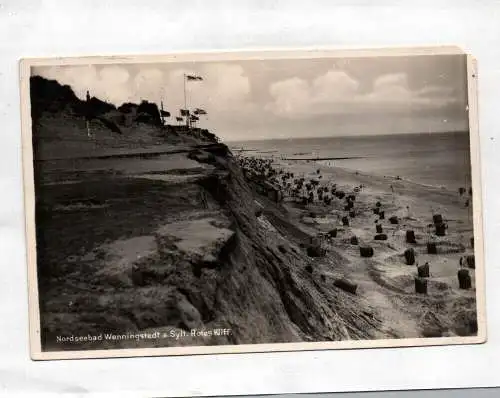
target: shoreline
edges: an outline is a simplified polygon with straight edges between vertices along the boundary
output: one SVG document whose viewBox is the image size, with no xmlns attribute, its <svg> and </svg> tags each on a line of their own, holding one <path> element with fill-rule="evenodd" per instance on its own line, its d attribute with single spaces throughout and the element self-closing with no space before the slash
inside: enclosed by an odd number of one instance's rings
<svg viewBox="0 0 500 398">
<path fill-rule="evenodd" d="M 351 135 L 353 134 L 338 135 L 334 138 L 341 138 L 364 139 L 374 137 L 403 136 L 419 136 L 431 134 L 436 135 L 453 135 L 470 134 L 470 130 L 456 130 L 454 131 L 435 131 L 431 132 L 425 131 L 413 133 L 367 134 Z M 312 139 L 330 139 L 333 137 L 330 135 L 311 136 L 301 136 L 289 138 L 264 138 L 248 140 L 229 140 L 224 142 L 231 148 L 236 144 L 247 143 L 252 143 L 268 141 L 280 141 L 299 140 L 308 141 Z"/>
<path fill-rule="evenodd" d="M 372 174 L 362 171 L 354 169 L 347 168 L 340 166 L 325 166 L 328 167 L 335 168 L 346 172 L 347 173 L 351 173 L 355 175 L 359 175 L 364 177 L 371 178 L 387 180 L 392 180 L 396 182 L 401 182 L 413 185 L 416 187 L 421 187 L 425 189 L 438 190 L 442 192 L 443 190 L 448 192 L 454 195 L 456 194 L 455 190 L 447 186 L 441 185 L 426 184 L 424 183 L 412 180 L 404 176 L 384 175 Z"/>
<path fill-rule="evenodd" d="M 474 255 L 469 241 L 473 234 L 472 216 L 471 212 L 472 202 L 467 193 L 461 195 L 448 188 L 422 184 L 401 178 L 376 175 L 336 166 L 327 166 L 320 163 L 276 158 L 265 158 L 261 161 L 266 162 L 277 174 L 265 179 L 283 190 L 283 199 L 280 204 L 292 222 L 313 237 L 311 242 L 305 242 L 304 249 L 316 245 L 324 255 L 314 259 L 319 271 L 334 278 L 346 278 L 358 285 L 358 294 L 367 300 L 369 306 L 378 312 L 389 328 L 394 327 L 396 335 L 400 337 L 419 337 L 473 334 L 477 327 L 476 320 L 474 268 L 467 268 L 472 278 L 473 289 L 461 290 L 456 276 L 463 258 Z M 424 295 L 416 293 L 414 286 L 418 265 L 430 264 L 430 275 L 427 279 L 428 292 Z M 441 214 L 448 227 L 445 236 L 437 236 L 432 226 L 434 214 Z M 297 189 L 289 185 L 302 179 L 307 183 L 316 182 L 312 191 L 302 189 L 296 198 Z M 409 249 L 414 251 L 416 259 L 414 264 L 405 264 L 404 252 Z M 366 259 L 360 257 L 360 247 L 371 247 L 374 251 L 373 257 Z M 382 220 L 371 211 L 379 202 L 386 216 Z M 342 265 L 334 267 L 325 259 L 331 256 L 340 256 Z M 438 249 L 438 254 L 428 254 L 427 243 L 434 243 Z M 415 236 L 416 243 L 407 243 L 405 235 L 410 229 Z M 345 198 L 355 195 L 351 208 L 347 209 Z M 333 195 L 334 188 L 345 193 L 340 200 Z M 307 192 L 313 197 L 312 202 L 301 199 Z M 388 220 L 397 216 L 398 222 L 394 225 Z M 321 196 L 317 191 L 322 187 L 328 187 Z M 386 236 L 384 240 L 376 240 L 379 233 Z M 333 229 L 336 233 L 334 238 L 328 237 Z M 469 207 L 463 206 L 467 200 L 471 201 Z M 380 225 L 381 230 L 376 232 L 375 224 Z M 343 218 L 348 219 L 348 225 L 343 224 Z M 351 242 L 356 236 L 356 243 Z"/>
<path fill-rule="evenodd" d="M 360 177 L 378 181 L 382 183 L 387 183 L 391 181 L 396 184 L 399 183 L 411 185 L 416 188 L 426 189 L 439 192 L 444 194 L 448 193 L 451 195 L 456 196 L 456 191 L 450 187 L 442 185 L 438 185 L 426 184 L 421 182 L 415 181 L 403 176 L 385 175 L 381 175 L 373 173 L 369 173 L 360 170 L 339 166 L 331 166 L 316 162 L 316 159 L 308 161 L 306 160 L 298 160 L 298 162 L 302 162 L 303 165 L 313 168 L 325 168 L 334 171 L 340 172 L 346 175 L 350 175 L 353 179 Z M 293 159 L 287 159 L 273 158 L 273 161 L 279 163 L 279 161 L 296 161 Z M 311 165 L 311 161 L 318 165 L 316 167 Z M 360 159 L 365 157 L 356 157 Z M 340 157 L 335 159 L 341 159 Z"/>
<path fill-rule="evenodd" d="M 337 160 L 358 159 L 362 159 L 367 157 L 357 156 L 349 156 L 347 157 L 326 157 L 306 158 L 282 158 L 282 160 L 293 161 L 312 161 L 316 162 L 318 161 L 333 160 Z"/>
</svg>

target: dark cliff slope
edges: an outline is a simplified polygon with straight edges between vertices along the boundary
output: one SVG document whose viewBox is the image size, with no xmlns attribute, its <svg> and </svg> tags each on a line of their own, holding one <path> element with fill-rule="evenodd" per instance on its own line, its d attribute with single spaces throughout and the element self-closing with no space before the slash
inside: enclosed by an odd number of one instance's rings
<svg viewBox="0 0 500 398">
<path fill-rule="evenodd" d="M 86 163 L 71 162 L 67 168 L 44 163 L 38 170 L 46 181 L 37 187 L 37 240 L 39 288 L 43 346 L 49 350 L 194 345 L 323 341 L 388 337 L 367 304 L 360 299 L 333 286 L 333 280 L 316 270 L 314 261 L 324 261 L 334 268 L 340 260 L 337 254 L 329 253 L 326 259 L 310 259 L 293 234 L 295 228 L 282 221 L 276 229 L 265 215 L 257 217 L 254 196 L 231 152 L 222 144 L 210 144 L 194 139 L 170 144 L 179 150 L 166 157 L 109 161 L 104 166 L 90 169 Z M 112 340 L 78 344 L 57 342 L 58 336 L 136 333 L 146 331 L 160 331 L 167 337 L 151 340 Z M 75 122 L 71 115 L 64 118 L 46 118 L 44 128 L 47 133 Z M 190 330 L 231 329 L 226 336 L 190 336 Z M 130 129 L 131 136 L 141 136 L 146 126 L 142 123 Z M 177 339 L 170 336 L 184 332 L 187 336 Z M 268 211 L 282 211 L 267 203 Z M 307 265 L 312 265 L 313 272 L 308 272 Z"/>
<path fill-rule="evenodd" d="M 111 332 L 116 333 L 161 330 L 165 332 L 196 329 L 229 328 L 233 332 L 225 337 L 170 339 L 133 342 L 134 346 L 163 346 L 197 344 L 223 344 L 262 343 L 377 338 L 380 325 L 364 303 L 359 298 L 334 287 L 331 278 L 322 278 L 320 272 L 308 272 L 305 265 L 316 265 L 292 239 L 277 232 L 256 216 L 253 196 L 231 154 L 214 156 L 207 152 L 196 150 L 195 154 L 178 154 L 172 169 L 134 177 L 120 176 L 94 178 L 92 182 L 68 184 L 62 189 L 47 188 L 41 191 L 45 207 L 37 213 L 44 224 L 39 233 L 40 263 L 43 335 L 48 347 L 62 349 L 53 343 L 58 335 Z M 131 341 L 105 342 L 105 347 L 130 347 Z M 338 258 L 332 252 L 328 260 L 333 268 Z M 186 159 L 200 164 L 185 163 Z"/>
</svg>

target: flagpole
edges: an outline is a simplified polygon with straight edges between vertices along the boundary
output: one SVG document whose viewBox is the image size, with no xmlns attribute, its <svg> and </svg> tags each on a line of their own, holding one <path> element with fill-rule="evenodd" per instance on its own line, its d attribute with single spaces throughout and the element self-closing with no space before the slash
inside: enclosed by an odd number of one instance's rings
<svg viewBox="0 0 500 398">
<path fill-rule="evenodd" d="M 470 144 L 469 145 L 469 149 L 464 155 L 465 167 L 465 171 L 464 175 L 465 179 L 465 194 L 466 196 L 467 194 L 469 203 L 467 208 L 468 218 L 469 224 L 471 221 L 471 214 L 473 206 L 473 196 L 469 194 L 469 188 L 472 190 L 472 175 L 470 175 L 470 186 L 468 189 L 468 187 L 469 177 L 468 179 L 470 169 L 471 167 L 471 163 L 469 159 L 470 149 Z M 470 138 L 469 137 L 469 141 L 470 143 Z"/>
<path fill-rule="evenodd" d="M 187 109 L 186 91 L 186 75 L 184 72 L 183 76 L 184 98 L 184 109 Z"/>
<path fill-rule="evenodd" d="M 187 76 L 186 78 L 186 73 L 183 73 L 183 78 L 184 96 L 184 109 L 188 110 L 187 109 L 187 101 L 186 86 L 186 82 Z M 186 125 L 188 129 L 189 127 L 189 116 L 190 115 L 186 116 Z"/>
<path fill-rule="evenodd" d="M 90 139 L 91 135 L 90 128 L 90 97 L 89 90 L 87 90 L 86 95 L 86 116 L 85 114 L 86 121 L 86 125 L 87 135 Z"/>
</svg>

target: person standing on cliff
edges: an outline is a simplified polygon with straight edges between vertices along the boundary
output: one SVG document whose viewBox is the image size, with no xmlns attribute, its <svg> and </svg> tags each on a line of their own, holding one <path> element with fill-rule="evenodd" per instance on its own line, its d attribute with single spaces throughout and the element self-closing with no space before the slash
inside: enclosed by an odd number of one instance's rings
<svg viewBox="0 0 500 398">
<path fill-rule="evenodd" d="M 90 139 L 91 138 L 90 125 L 90 121 L 92 117 L 91 113 L 90 104 L 90 95 L 88 89 L 86 93 L 85 112 L 85 117 L 86 123 L 87 135 Z"/>
</svg>

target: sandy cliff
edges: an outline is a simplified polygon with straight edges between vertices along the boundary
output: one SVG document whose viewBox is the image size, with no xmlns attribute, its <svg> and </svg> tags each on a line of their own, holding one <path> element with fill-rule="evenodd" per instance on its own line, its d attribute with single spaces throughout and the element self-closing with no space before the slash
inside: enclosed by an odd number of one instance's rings
<svg viewBox="0 0 500 398">
<path fill-rule="evenodd" d="M 121 124 L 122 135 L 95 124 L 96 137 L 89 141 L 79 112 L 59 105 L 54 109 L 37 111 L 33 133 L 36 144 L 37 206 L 36 210 L 39 287 L 43 344 L 49 350 L 89 348 L 290 342 L 390 337 L 392 332 L 383 329 L 374 312 L 364 300 L 335 287 L 329 277 L 317 271 L 314 262 L 300 246 L 307 234 L 288 222 L 285 209 L 268 201 L 264 202 L 265 212 L 261 215 L 257 211 L 254 195 L 233 156 L 226 146 L 208 138 L 176 132 L 167 135 L 164 127 L 143 123 Z M 58 343 L 58 336 L 73 336 L 151 332 L 159 331 L 169 336 L 186 334 L 183 338 L 116 340 L 81 343 Z M 231 329 L 226 336 L 190 336 L 191 329 L 210 330 L 214 328 Z M 342 259 L 332 251 L 323 261 L 334 267 Z M 115 156 L 134 153 L 139 147 L 149 156 Z M 78 102 L 67 92 L 62 102 Z M 154 153 L 159 148 L 166 153 Z"/>
</svg>

